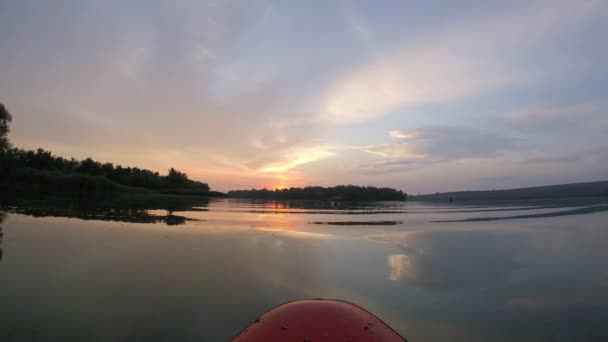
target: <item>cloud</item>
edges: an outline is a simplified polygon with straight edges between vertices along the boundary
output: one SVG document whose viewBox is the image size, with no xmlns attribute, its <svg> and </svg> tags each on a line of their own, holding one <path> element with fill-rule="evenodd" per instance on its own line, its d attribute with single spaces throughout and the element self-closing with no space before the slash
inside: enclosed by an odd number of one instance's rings
<svg viewBox="0 0 608 342">
<path fill-rule="evenodd" d="M 374 58 L 345 73 L 329 87 L 321 106 L 320 119 L 336 124 L 346 124 L 371 120 L 407 106 L 450 101 L 479 94 L 499 88 L 528 84 L 538 79 L 551 69 L 551 62 L 547 62 L 542 70 L 532 63 L 525 63 L 523 57 L 530 53 L 539 43 L 559 35 L 562 29 L 573 23 L 598 13 L 606 8 L 599 2 L 587 2 L 583 5 L 571 3 L 533 5 L 515 10 L 505 15 L 488 17 L 486 20 L 463 24 L 446 32 L 436 32 L 424 40 L 404 42 L 378 51 Z"/>
<path fill-rule="evenodd" d="M 412 136 L 406 133 L 405 133 L 398 131 L 391 131 L 390 130 L 389 135 L 394 138 L 405 139 L 411 138 Z"/>
<path fill-rule="evenodd" d="M 392 143 L 390 144 L 386 144 L 374 145 L 359 147 L 358 148 L 368 153 L 382 158 L 395 159 L 422 159 L 426 157 L 424 154 L 416 154 L 415 147 L 410 144 L 402 143 Z"/>
<path fill-rule="evenodd" d="M 523 76 L 515 71 L 504 72 L 470 55 L 455 56 L 453 51 L 437 47 L 422 51 L 412 51 L 406 48 L 404 52 L 387 53 L 388 57 L 361 67 L 337 82 L 330 89 L 323 110 L 323 119 L 336 124 L 341 124 L 366 121 L 387 114 L 404 106 L 451 100 L 469 95 L 485 89 L 519 82 Z"/>
<path fill-rule="evenodd" d="M 434 126 L 408 130 L 398 130 L 392 131 L 388 134 L 395 140 L 391 143 L 367 146 L 355 147 L 383 160 L 371 165 L 371 169 L 380 169 L 401 170 L 432 164 L 463 159 L 482 158 L 493 157 L 504 151 L 516 148 L 516 140 L 513 138 L 472 128 L 443 126 Z"/>
<path fill-rule="evenodd" d="M 318 148 L 311 148 L 299 149 L 288 153 L 283 161 L 262 166 L 257 171 L 261 173 L 283 173 L 301 165 L 309 163 L 332 156 L 335 154 L 334 152 L 322 147 Z"/>
</svg>

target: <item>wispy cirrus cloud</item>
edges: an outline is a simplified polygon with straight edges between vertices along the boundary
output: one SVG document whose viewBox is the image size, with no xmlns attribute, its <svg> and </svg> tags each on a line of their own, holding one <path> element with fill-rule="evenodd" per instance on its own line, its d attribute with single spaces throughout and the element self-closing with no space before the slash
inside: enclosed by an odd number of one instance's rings
<svg viewBox="0 0 608 342">
<path fill-rule="evenodd" d="M 522 57 L 533 49 L 535 44 L 558 37 L 563 28 L 608 10 L 599 1 L 588 1 L 583 3 L 567 2 L 558 4 L 540 3 L 517 9 L 509 13 L 491 17 L 473 24 L 463 24 L 458 28 L 428 36 L 424 40 L 406 41 L 392 47 L 385 47 L 384 52 L 352 69 L 334 82 L 328 89 L 322 104 L 321 119 L 336 124 L 346 124 L 371 120 L 406 106 L 443 102 L 476 95 L 503 87 L 527 84 L 535 81 L 550 69 L 549 61 L 541 71 L 533 64 L 524 62 Z M 554 67 L 559 68 L 557 62 Z"/>
</svg>

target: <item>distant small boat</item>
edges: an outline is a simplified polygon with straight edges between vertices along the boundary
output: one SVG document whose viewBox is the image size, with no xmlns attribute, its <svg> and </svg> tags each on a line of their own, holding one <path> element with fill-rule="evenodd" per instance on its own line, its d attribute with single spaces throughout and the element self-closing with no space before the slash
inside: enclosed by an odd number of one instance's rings
<svg viewBox="0 0 608 342">
<path fill-rule="evenodd" d="M 290 302 L 275 307 L 258 318 L 234 338 L 233 342 L 249 341 L 251 342 L 298 341 L 308 342 L 319 341 L 408 342 L 389 326 L 371 313 L 360 307 L 349 302 L 334 300 L 313 299 Z"/>
<path fill-rule="evenodd" d="M 333 207 L 339 206 L 340 204 L 340 202 L 334 201 L 332 201 L 331 204 Z"/>
</svg>

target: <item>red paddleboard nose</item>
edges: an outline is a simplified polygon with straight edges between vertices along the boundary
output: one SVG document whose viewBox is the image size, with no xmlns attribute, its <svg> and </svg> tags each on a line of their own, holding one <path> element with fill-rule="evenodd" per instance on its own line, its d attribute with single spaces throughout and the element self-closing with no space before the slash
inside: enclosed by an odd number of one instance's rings
<svg viewBox="0 0 608 342">
<path fill-rule="evenodd" d="M 337 341 L 370 342 L 402 342 L 407 341 L 381 320 L 361 307 L 344 301 L 315 299 L 290 302 L 283 304 L 272 309 L 261 316 L 234 338 L 233 342 L 276 342 L 280 341 L 309 342 Z"/>
</svg>

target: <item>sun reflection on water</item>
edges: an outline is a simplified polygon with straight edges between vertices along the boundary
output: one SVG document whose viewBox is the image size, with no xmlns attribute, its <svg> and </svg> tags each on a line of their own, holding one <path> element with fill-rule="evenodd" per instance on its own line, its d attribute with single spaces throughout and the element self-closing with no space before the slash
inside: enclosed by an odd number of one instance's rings
<svg viewBox="0 0 608 342">
<path fill-rule="evenodd" d="M 395 281 L 400 281 L 406 278 L 411 273 L 412 269 L 412 264 L 409 256 L 402 254 L 392 255 L 388 256 L 388 262 L 390 273 L 389 271 L 389 276 L 390 280 Z"/>
</svg>

